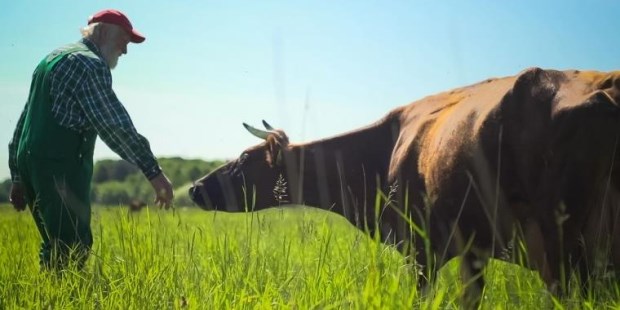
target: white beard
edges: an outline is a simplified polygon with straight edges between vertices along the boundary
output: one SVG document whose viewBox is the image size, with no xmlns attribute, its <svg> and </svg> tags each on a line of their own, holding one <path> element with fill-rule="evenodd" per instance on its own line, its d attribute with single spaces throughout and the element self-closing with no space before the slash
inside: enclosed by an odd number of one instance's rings
<svg viewBox="0 0 620 310">
<path fill-rule="evenodd" d="M 105 45 L 101 47 L 101 52 L 104 59 L 108 65 L 111 70 L 115 68 L 116 67 L 118 62 L 118 58 L 120 57 L 120 53 L 114 49 L 111 45 Z"/>
</svg>

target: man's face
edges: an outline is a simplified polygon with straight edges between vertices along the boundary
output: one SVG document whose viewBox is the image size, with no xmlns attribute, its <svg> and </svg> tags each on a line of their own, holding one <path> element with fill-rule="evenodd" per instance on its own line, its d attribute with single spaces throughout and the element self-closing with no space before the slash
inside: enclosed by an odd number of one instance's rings
<svg viewBox="0 0 620 310">
<path fill-rule="evenodd" d="M 119 27 L 115 27 L 113 28 L 109 28 L 105 36 L 102 43 L 101 50 L 102 54 L 110 69 L 114 69 L 117 65 L 118 59 L 121 55 L 127 53 L 127 46 L 130 41 L 130 35 Z"/>
</svg>

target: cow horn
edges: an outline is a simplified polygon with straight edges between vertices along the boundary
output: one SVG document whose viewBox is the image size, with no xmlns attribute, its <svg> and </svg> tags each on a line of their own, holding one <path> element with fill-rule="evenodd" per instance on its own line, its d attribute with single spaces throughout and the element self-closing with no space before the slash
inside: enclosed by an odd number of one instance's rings
<svg viewBox="0 0 620 310">
<path fill-rule="evenodd" d="M 262 120 L 262 122 L 264 126 L 267 130 L 271 130 L 269 131 L 275 130 L 271 125 L 264 120 Z"/>
<path fill-rule="evenodd" d="M 253 135 L 259 138 L 266 140 L 268 136 L 270 133 L 267 131 L 261 130 L 249 125 L 245 123 L 243 123 L 243 126 Z"/>
</svg>

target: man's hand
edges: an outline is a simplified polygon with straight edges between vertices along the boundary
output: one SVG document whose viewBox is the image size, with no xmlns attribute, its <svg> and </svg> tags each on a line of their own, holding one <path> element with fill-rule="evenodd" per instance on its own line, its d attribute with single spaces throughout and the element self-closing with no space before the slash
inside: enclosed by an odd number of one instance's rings
<svg viewBox="0 0 620 310">
<path fill-rule="evenodd" d="M 13 183 L 11 187 L 11 189 L 9 199 L 10 201 L 13 205 L 16 211 L 21 212 L 19 211 L 24 211 L 26 208 L 26 204 L 24 195 L 24 191 L 20 183 Z"/>
<path fill-rule="evenodd" d="M 160 208 L 163 207 L 167 210 L 172 204 L 172 200 L 174 196 L 171 182 L 168 179 L 163 172 L 154 178 L 150 180 L 152 186 L 156 194 L 155 204 L 159 206 Z"/>
</svg>

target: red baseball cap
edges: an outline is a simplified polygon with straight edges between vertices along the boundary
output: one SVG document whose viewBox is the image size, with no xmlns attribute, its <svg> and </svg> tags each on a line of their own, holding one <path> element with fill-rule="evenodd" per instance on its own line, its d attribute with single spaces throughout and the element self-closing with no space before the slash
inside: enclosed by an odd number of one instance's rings
<svg viewBox="0 0 620 310">
<path fill-rule="evenodd" d="M 127 17 L 121 12 L 117 10 L 111 9 L 107 9 L 96 13 L 88 19 L 88 24 L 100 22 L 112 24 L 117 25 L 124 29 L 131 36 L 130 41 L 134 43 L 140 43 L 144 41 L 145 37 L 136 30 L 133 27 L 131 23 Z"/>
</svg>

